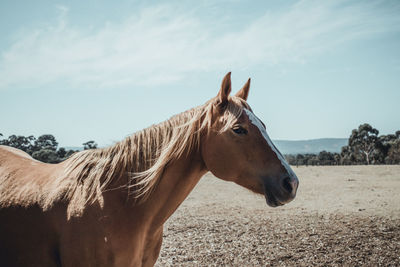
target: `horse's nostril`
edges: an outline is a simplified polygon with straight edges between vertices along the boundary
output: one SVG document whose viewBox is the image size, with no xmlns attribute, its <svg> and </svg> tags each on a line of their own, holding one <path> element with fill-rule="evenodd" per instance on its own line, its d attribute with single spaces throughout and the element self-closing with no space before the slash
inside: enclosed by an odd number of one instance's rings
<svg viewBox="0 0 400 267">
<path fill-rule="evenodd" d="M 288 193 L 292 193 L 293 188 L 290 182 L 292 180 L 288 177 L 286 177 L 285 179 L 284 177 L 283 183 L 283 187 Z"/>
</svg>

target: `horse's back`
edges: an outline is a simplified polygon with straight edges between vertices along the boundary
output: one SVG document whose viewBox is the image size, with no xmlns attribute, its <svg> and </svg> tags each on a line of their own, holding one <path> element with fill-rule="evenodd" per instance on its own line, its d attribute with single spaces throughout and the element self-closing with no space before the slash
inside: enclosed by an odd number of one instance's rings
<svg viewBox="0 0 400 267">
<path fill-rule="evenodd" d="M 0 251 L 0 266 L 31 266 L 56 266 L 58 261 L 57 256 L 54 252 L 56 241 L 54 223 L 51 217 L 54 217 L 54 211 L 44 212 L 39 204 L 43 187 L 50 174 L 54 172 L 55 165 L 42 163 L 30 157 L 27 153 L 15 148 L 4 146 L 0 146 Z"/>
<path fill-rule="evenodd" d="M 44 164 L 32 158 L 30 155 L 23 151 L 12 147 L 0 145 L 0 181 L 6 176 L 7 176 L 19 173 L 25 170 L 33 169 L 35 167 Z"/>
<path fill-rule="evenodd" d="M 32 157 L 30 155 L 23 151 L 19 149 L 12 147 L 8 146 L 0 145 L 0 158 L 3 154 L 5 156 L 10 155 L 10 153 L 16 156 L 22 157 L 30 159 L 32 159 Z"/>
<path fill-rule="evenodd" d="M 21 150 L 15 148 L 4 146 L 0 146 L 0 208 L 11 205 L 20 205 L 27 206 L 37 204 L 40 199 L 48 190 L 47 188 L 52 182 L 63 170 L 62 164 L 51 164 L 43 163 L 34 159 Z"/>
<path fill-rule="evenodd" d="M 0 180 L 6 176 L 12 175 L 14 179 L 19 179 L 18 177 L 24 176 L 29 174 L 30 172 L 34 172 L 36 179 L 42 178 L 52 172 L 56 170 L 59 164 L 50 164 L 44 163 L 34 159 L 28 154 L 22 150 L 7 146 L 0 145 Z"/>
</svg>

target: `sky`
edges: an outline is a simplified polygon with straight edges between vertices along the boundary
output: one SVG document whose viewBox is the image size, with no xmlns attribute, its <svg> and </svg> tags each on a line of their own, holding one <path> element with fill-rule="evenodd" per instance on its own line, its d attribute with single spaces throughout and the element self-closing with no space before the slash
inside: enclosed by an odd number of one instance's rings
<svg viewBox="0 0 400 267">
<path fill-rule="evenodd" d="M 177 1 L 60 1 L 54 0 L 18 1 L 2 0 L 0 4 L 0 131 L 4 136 L 53 134 L 62 146 L 78 146 L 89 140 L 94 140 L 101 146 L 110 145 L 139 130 L 167 119 L 177 113 L 202 104 L 217 94 L 224 75 L 231 70 L 233 91 L 239 90 L 250 76 L 252 80 L 248 102 L 258 117 L 264 121 L 271 139 L 298 140 L 321 138 L 346 138 L 357 125 L 367 122 L 386 135 L 400 129 L 399 103 L 400 97 L 400 1 L 329 1 L 238 1 Z"/>
</svg>

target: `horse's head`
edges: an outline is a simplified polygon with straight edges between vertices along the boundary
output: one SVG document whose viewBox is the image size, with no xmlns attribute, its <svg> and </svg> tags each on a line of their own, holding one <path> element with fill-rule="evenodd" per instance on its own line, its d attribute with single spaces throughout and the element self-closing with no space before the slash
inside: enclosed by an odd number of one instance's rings
<svg viewBox="0 0 400 267">
<path fill-rule="evenodd" d="M 267 133 L 263 123 L 253 112 L 246 102 L 250 85 L 250 79 L 238 93 L 234 96 L 230 96 L 231 87 L 230 72 L 224 78 L 218 96 L 211 100 L 210 123 L 210 128 L 201 147 L 203 159 L 208 170 L 212 172 L 217 177 L 228 181 L 232 181 L 257 193 L 264 194 L 269 206 L 276 207 L 289 202 L 295 197 L 298 185 L 298 179 L 285 159 L 272 142 Z"/>
</svg>

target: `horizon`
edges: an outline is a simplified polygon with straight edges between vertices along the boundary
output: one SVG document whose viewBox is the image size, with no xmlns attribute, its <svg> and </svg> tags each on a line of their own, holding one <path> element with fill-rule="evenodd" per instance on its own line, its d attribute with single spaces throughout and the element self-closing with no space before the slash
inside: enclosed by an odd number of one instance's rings
<svg viewBox="0 0 400 267">
<path fill-rule="evenodd" d="M 323 140 L 327 139 L 332 140 L 332 139 L 337 140 L 347 139 L 348 140 L 350 138 L 331 138 L 327 137 L 329 138 L 318 138 L 312 139 L 296 140 L 292 140 L 274 139 L 271 141 L 276 142 L 283 142 L 281 141 L 288 142 L 304 142 L 318 140 Z M 76 145 L 68 145 L 62 146 L 58 145 L 58 147 L 71 148 L 83 148 L 83 145 L 80 146 Z M 107 146 L 111 146 L 114 144 L 107 144 L 109 145 L 101 146 L 97 146 L 100 148 L 109 147 Z M 92 140 L 92 141 L 95 141 L 96 143 L 96 140 Z M 91 140 L 87 140 L 87 141 L 91 141 Z M 56 136 L 55 138 L 57 138 Z"/>
<path fill-rule="evenodd" d="M 256 114 L 267 126 L 267 130 L 272 140 L 297 141 L 330 138 L 347 138 L 360 124 L 368 123 L 383 134 L 392 134 L 400 128 L 400 118 L 396 112 L 400 91 L 400 1 L 315 1 L 311 0 L 278 2 L 255 1 L 250 4 L 240 1 L 212 3 L 206 0 L 193 3 L 189 1 L 168 1 L 155 2 L 126 0 L 118 3 L 103 1 L 52 1 L 44 0 L 19 4 L 13 1 L 1 1 L 0 6 L 0 115 L 0 132 L 6 137 L 12 134 L 37 136 L 47 133 L 55 135 L 61 147 L 74 146 L 93 139 L 102 147 L 110 145 L 141 129 L 165 120 L 174 115 L 205 102 L 217 94 L 223 77 L 227 72 L 232 71 L 232 94 L 240 89 L 250 76 L 252 80 L 248 102 Z"/>
</svg>

